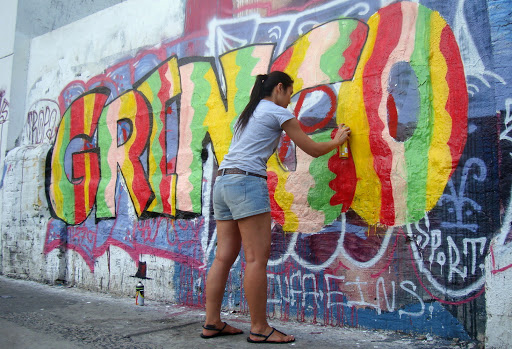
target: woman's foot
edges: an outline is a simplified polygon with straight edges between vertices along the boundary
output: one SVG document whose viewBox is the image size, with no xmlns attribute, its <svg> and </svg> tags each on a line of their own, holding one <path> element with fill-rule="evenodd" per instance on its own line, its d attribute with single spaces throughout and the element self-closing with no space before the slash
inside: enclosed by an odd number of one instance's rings
<svg viewBox="0 0 512 349">
<path fill-rule="evenodd" d="M 207 324 L 203 325 L 203 329 L 202 332 L 201 337 L 206 339 L 221 336 L 242 334 L 243 331 L 230 325 L 225 322 L 217 322 L 219 323 Z"/>
<path fill-rule="evenodd" d="M 259 332 L 255 332 L 251 330 L 250 335 L 247 339 L 248 342 L 253 343 L 263 342 L 268 343 L 290 343 L 295 341 L 294 336 L 290 335 L 286 335 L 286 334 L 272 327 L 268 327 L 266 331 Z"/>
</svg>

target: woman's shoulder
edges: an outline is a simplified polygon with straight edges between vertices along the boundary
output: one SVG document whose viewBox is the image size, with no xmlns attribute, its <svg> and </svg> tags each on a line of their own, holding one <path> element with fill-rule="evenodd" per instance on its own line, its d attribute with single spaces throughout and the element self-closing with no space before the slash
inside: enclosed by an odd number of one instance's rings
<svg viewBox="0 0 512 349">
<path fill-rule="evenodd" d="M 261 110 L 263 112 L 267 112 L 280 113 L 287 114 L 292 113 L 286 108 L 284 108 L 278 105 L 273 102 L 268 100 L 262 99 L 258 105 L 257 109 Z"/>
<path fill-rule="evenodd" d="M 295 117 L 289 110 L 278 105 L 271 101 L 265 100 L 261 100 L 266 102 L 260 103 L 259 106 L 261 105 L 261 108 L 257 108 L 254 113 L 255 119 L 260 122 L 267 123 L 272 123 L 275 127 L 279 127 L 286 121 Z"/>
</svg>

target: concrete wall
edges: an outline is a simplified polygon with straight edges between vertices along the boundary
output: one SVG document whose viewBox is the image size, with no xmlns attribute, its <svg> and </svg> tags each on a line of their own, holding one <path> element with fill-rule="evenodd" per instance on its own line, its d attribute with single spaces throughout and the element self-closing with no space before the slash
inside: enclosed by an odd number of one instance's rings
<svg viewBox="0 0 512 349">
<path fill-rule="evenodd" d="M 252 1 L 222 0 L 207 3 L 196 0 L 170 2 L 164 1 L 126 1 L 31 40 L 26 99 L 26 119 L 17 147 L 7 155 L 4 172 L 2 234 L 2 273 L 48 282 L 63 281 L 85 288 L 132 296 L 140 263 L 145 261 L 147 298 L 203 307 L 205 277 L 215 251 L 215 223 L 211 210 L 211 190 L 217 168 L 230 144 L 233 122 L 247 101 L 254 75 L 276 69 L 287 71 L 295 80 L 291 109 L 313 139 L 328 139 L 336 123 L 346 122 L 353 130 L 346 158 L 335 152 L 314 160 L 284 139 L 268 165 L 273 223 L 273 246 L 269 269 L 269 316 L 330 325 L 388 329 L 481 341 L 497 348 L 512 340 L 510 311 L 504 311 L 495 300 L 510 282 L 511 255 L 510 104 L 511 48 L 510 1 L 426 1 L 416 2 L 366 1 Z M 233 267 L 226 292 L 225 308 L 247 311 L 242 285 L 244 262 L 243 254 Z"/>
<path fill-rule="evenodd" d="M 0 166 L 3 162 L 7 141 L 7 128 L 9 124 L 9 118 L 11 94 L 11 83 L 15 36 L 15 32 L 17 8 L 17 1 L 10 1 L 4 0 L 0 2 L 1 13 L 0 16 L 0 23 L 2 23 L 2 39 L 0 42 Z"/>
<path fill-rule="evenodd" d="M 4 158 L 6 150 L 9 120 L 9 116 L 11 109 L 10 103 L 11 99 L 11 82 L 13 66 L 13 60 L 15 36 L 15 31 L 17 7 L 17 1 L 12 1 L 2 0 L 0 3 L 0 21 L 3 25 L 2 39 L 0 42 L 0 167 L 3 168 Z M 3 246 L 3 237 L 0 233 L 0 246 Z M 4 216 L 0 210 L 0 221 Z M 0 207 L 2 204 L 2 197 L 0 194 Z M 0 258 L 0 269 L 2 269 L 2 261 Z M 4 186 L 0 179 L 0 188 Z"/>
</svg>

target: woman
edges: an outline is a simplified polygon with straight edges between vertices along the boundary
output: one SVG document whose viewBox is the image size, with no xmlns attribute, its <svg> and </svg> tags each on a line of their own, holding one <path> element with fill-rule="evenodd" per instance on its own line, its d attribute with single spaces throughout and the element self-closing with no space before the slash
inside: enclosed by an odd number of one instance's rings
<svg viewBox="0 0 512 349">
<path fill-rule="evenodd" d="M 271 220 L 269 195 L 266 180 L 266 163 L 276 148 L 283 130 L 297 146 L 311 156 L 316 157 L 326 154 L 347 141 L 351 129 L 340 124 L 333 140 L 325 142 L 316 142 L 303 132 L 298 121 L 287 108 L 293 91 L 293 81 L 285 72 L 275 71 L 267 75 L 258 75 L 252 91 L 249 102 L 237 121 L 231 146 L 220 166 L 214 188 L 213 197 L 214 213 L 217 224 L 217 246 L 216 255 L 208 274 L 206 285 L 206 318 L 201 337 L 211 338 L 223 335 L 236 335 L 244 332 L 223 322 L 220 317 L 221 305 L 230 268 L 235 261 L 243 244 L 246 264 L 244 279 L 244 287 L 251 319 L 249 342 L 286 343 L 292 342 L 296 339 L 269 326 L 266 316 L 267 292 L 267 279 L 266 270 L 271 248 Z"/>
</svg>

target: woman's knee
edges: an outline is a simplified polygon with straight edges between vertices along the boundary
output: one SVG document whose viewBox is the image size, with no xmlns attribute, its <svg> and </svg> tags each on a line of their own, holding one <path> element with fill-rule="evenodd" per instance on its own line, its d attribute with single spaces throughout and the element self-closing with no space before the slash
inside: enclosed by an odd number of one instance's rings
<svg viewBox="0 0 512 349">
<path fill-rule="evenodd" d="M 266 266 L 268 262 L 270 255 L 270 248 L 267 249 L 261 248 L 256 249 L 244 248 L 244 255 L 246 263 L 257 263 Z"/>
<path fill-rule="evenodd" d="M 238 256 L 239 252 L 240 251 L 226 251 L 220 252 L 220 254 L 218 250 L 215 256 L 215 259 L 218 263 L 227 265 L 231 266 L 236 260 Z"/>
</svg>

